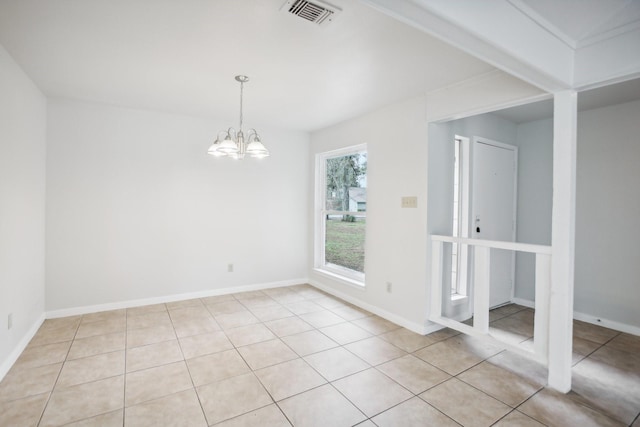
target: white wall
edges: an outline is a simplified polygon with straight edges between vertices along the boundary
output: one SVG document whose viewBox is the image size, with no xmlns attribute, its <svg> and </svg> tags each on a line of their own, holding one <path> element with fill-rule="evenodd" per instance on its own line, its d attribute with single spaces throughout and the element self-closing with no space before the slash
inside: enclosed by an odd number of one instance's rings
<svg viewBox="0 0 640 427">
<path fill-rule="evenodd" d="M 553 178 L 553 119 L 546 119 L 518 124 L 517 129 L 517 136 L 516 141 L 519 148 L 517 222 L 517 242 L 545 245 L 551 245 L 551 225 Z M 531 301 L 535 300 L 535 255 L 517 252 L 516 260 L 515 297 Z"/>
<path fill-rule="evenodd" d="M 635 102 L 582 112 L 578 116 L 575 275 L 575 311 L 598 318 L 606 319 L 640 328 L 640 228 L 637 223 L 640 218 L 640 100 Z"/>
<path fill-rule="evenodd" d="M 362 143 L 368 143 L 367 210 L 366 251 L 365 260 L 366 288 L 360 289 L 329 278 L 313 270 L 313 252 L 309 258 L 310 265 L 309 276 L 313 283 L 320 284 L 353 300 L 376 307 L 392 319 L 416 330 L 423 330 L 426 318 L 427 244 L 426 224 L 427 216 L 427 130 L 424 97 L 406 101 L 314 133 L 311 137 L 311 168 L 315 167 L 314 154 Z M 402 209 L 400 205 L 402 196 L 418 196 L 418 209 Z M 393 283 L 393 293 L 386 293 L 386 282 Z M 314 194 L 314 183 L 309 183 L 308 192 Z M 314 204 L 310 203 L 311 216 Z M 314 232 L 310 226 L 311 237 Z"/>
<path fill-rule="evenodd" d="M 428 126 L 428 208 L 427 215 L 429 219 L 427 226 L 427 235 L 452 235 L 454 171 L 454 143 L 455 133 L 453 129 L 456 120 L 442 123 L 433 123 Z M 460 300 L 453 307 L 446 284 L 451 282 L 451 244 L 444 244 L 443 249 L 442 312 L 444 316 L 459 320 L 468 316 L 469 310 L 469 301 Z M 428 264 L 431 271 L 431 251 L 429 246 L 428 255 Z"/>
<path fill-rule="evenodd" d="M 39 324 L 44 312 L 45 222 L 46 100 L 42 94 L 0 45 L 0 379 L 2 378 Z M 8 330 L 8 313 L 13 313 L 13 328 Z"/>
<path fill-rule="evenodd" d="M 272 158 L 237 161 L 213 158 L 205 153 L 218 131 L 230 124 L 199 118 L 61 100 L 51 100 L 48 105 L 47 204 L 47 311 L 247 285 L 300 280 L 307 275 L 307 206 L 309 139 L 306 133 L 260 128 L 262 138 L 271 150 Z M 235 263 L 235 273 L 227 272 L 227 263 Z"/>
<path fill-rule="evenodd" d="M 454 143 L 455 133 L 453 129 L 454 122 L 434 123 L 429 125 L 428 192 L 428 234 L 452 235 L 453 204 L 454 168 Z M 448 267 L 443 271 L 449 271 Z"/>
</svg>

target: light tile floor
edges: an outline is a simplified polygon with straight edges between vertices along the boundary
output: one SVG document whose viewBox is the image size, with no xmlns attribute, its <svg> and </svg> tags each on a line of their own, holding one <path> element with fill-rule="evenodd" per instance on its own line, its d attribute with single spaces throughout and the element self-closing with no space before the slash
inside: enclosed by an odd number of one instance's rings
<svg viewBox="0 0 640 427">
<path fill-rule="evenodd" d="M 545 388 L 546 370 L 527 359 L 447 329 L 423 337 L 306 285 L 302 285 L 47 320 L 0 385 L 0 426 L 280 426 L 530 426 L 640 426 L 640 338 L 581 322 L 575 322 L 573 390 L 566 396 Z M 521 345 L 531 345 L 534 311 L 514 304 L 490 312 L 492 332 Z"/>
</svg>

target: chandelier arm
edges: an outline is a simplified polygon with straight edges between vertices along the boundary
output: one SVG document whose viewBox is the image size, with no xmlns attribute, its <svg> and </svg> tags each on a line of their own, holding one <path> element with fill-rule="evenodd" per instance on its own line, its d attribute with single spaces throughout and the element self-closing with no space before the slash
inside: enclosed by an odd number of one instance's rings
<svg viewBox="0 0 640 427">
<path fill-rule="evenodd" d="M 221 132 L 220 130 L 216 136 L 216 140 L 220 140 L 220 138 L 219 138 L 222 133 L 223 137 L 224 138 L 228 132 L 223 130 Z"/>
</svg>

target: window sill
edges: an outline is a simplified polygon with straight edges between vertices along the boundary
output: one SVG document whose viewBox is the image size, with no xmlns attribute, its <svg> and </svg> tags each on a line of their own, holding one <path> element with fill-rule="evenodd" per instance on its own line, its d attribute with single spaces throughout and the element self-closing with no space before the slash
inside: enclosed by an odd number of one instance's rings
<svg viewBox="0 0 640 427">
<path fill-rule="evenodd" d="M 350 286 L 363 291 L 365 290 L 365 282 L 353 279 L 322 268 L 314 268 L 314 272 L 336 281 L 343 284 Z"/>
</svg>

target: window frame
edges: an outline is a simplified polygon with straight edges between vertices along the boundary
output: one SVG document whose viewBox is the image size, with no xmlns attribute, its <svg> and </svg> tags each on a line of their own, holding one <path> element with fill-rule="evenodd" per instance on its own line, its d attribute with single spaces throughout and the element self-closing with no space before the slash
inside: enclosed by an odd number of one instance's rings
<svg viewBox="0 0 640 427">
<path fill-rule="evenodd" d="M 454 222 L 451 236 L 469 238 L 470 186 L 470 138 L 455 134 L 454 137 L 454 162 L 457 163 L 457 179 L 457 190 L 454 183 L 454 190 L 456 193 L 457 202 L 454 201 L 454 209 L 457 204 L 457 221 Z M 456 278 L 455 283 L 451 282 L 451 301 L 460 301 L 468 297 L 469 292 L 468 285 L 468 275 L 469 249 L 468 245 L 459 244 L 451 244 L 457 246 L 457 253 Z M 454 166 L 454 174 L 456 173 Z M 452 253 L 454 249 L 452 246 Z"/>
<path fill-rule="evenodd" d="M 338 211 L 326 209 L 326 164 L 328 159 L 347 156 L 352 154 L 367 153 L 367 144 L 365 143 L 323 152 L 316 154 L 315 200 L 315 207 L 314 211 L 315 215 L 314 236 L 314 267 L 315 271 L 342 282 L 349 285 L 354 285 L 360 288 L 364 288 L 366 280 L 365 274 L 348 268 L 333 264 L 327 263 L 325 258 L 326 226 L 326 216 L 330 214 L 335 215 L 352 215 L 366 218 L 368 212 L 364 211 Z M 366 234 L 366 224 L 365 226 L 365 236 Z M 366 258 L 366 248 L 365 250 L 365 260 Z"/>
</svg>

